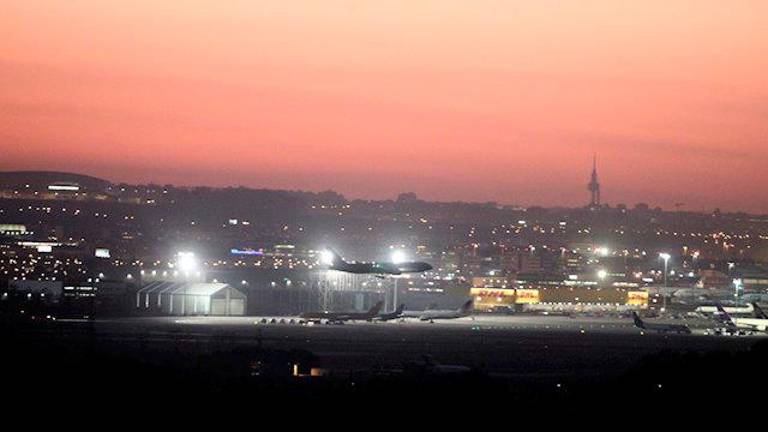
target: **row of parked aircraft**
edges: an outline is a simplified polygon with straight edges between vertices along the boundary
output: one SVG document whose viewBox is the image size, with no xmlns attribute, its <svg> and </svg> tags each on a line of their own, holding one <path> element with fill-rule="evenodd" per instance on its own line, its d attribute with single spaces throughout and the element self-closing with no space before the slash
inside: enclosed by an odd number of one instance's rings
<svg viewBox="0 0 768 432">
<path fill-rule="evenodd" d="M 768 316 L 757 303 L 752 303 L 747 307 L 724 307 L 721 305 L 716 305 L 712 311 L 712 317 L 724 326 L 723 332 L 729 334 L 735 334 L 747 332 L 764 332 L 768 331 Z M 641 319 L 636 312 L 632 312 L 635 326 L 643 330 L 661 332 L 691 334 L 690 328 L 684 324 L 671 324 L 653 323 L 647 322 Z M 735 313 L 752 313 L 753 317 L 735 317 L 731 315 Z"/>
<path fill-rule="evenodd" d="M 387 313 L 381 313 L 383 302 L 379 301 L 367 311 L 363 312 L 330 312 L 326 311 L 308 312 L 304 313 L 299 316 L 300 320 L 306 322 L 319 323 L 323 322 L 335 324 L 350 321 L 388 321 L 400 319 L 415 319 L 432 322 L 436 320 L 455 319 L 470 315 L 473 304 L 472 300 L 469 300 L 460 307 L 456 309 L 439 309 L 435 307 L 431 307 L 421 311 L 411 311 L 405 310 L 405 304 L 400 304 L 395 311 Z"/>
<path fill-rule="evenodd" d="M 340 324 L 350 321 L 382 322 L 408 319 L 432 322 L 439 320 L 448 320 L 471 316 L 474 301 L 470 300 L 457 309 L 440 309 L 432 305 L 424 310 L 413 311 L 405 309 L 405 304 L 400 304 L 394 312 L 380 312 L 384 304 L 381 300 L 368 310 L 363 312 L 338 312 L 320 311 L 303 313 L 294 321 L 317 324 L 323 323 L 332 324 Z M 758 304 L 753 303 L 750 308 L 755 312 L 753 317 L 734 317 L 727 307 L 716 306 L 716 313 L 711 316 L 720 324 L 725 326 L 720 329 L 723 333 L 734 334 L 753 332 L 768 332 L 768 316 Z M 667 333 L 689 334 L 693 332 L 686 324 L 657 323 L 643 320 L 636 312 L 632 312 L 634 324 L 640 330 Z"/>
<path fill-rule="evenodd" d="M 768 329 L 768 316 L 757 303 L 753 303 L 752 306 L 756 315 L 752 317 L 734 317 L 726 310 L 728 309 L 718 306 L 719 317 L 728 329 L 739 331 L 753 331 L 766 332 Z"/>
</svg>

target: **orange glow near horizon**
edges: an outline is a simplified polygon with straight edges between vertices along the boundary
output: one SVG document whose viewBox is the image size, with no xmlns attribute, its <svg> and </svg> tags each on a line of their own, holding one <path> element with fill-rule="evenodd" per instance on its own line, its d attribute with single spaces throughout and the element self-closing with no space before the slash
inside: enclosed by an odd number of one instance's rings
<svg viewBox="0 0 768 432">
<path fill-rule="evenodd" d="M 410 190 L 427 199 L 489 201 L 527 205 L 585 205 L 588 201 L 587 185 L 593 153 L 597 153 L 604 200 L 612 204 L 644 202 L 669 208 L 680 202 L 686 210 L 724 209 L 768 212 L 764 189 L 768 181 L 768 2 L 696 0 L 618 2 L 607 0 L 550 0 L 226 1 L 6 0 L 0 24 L 0 170 L 58 170 L 85 173 L 116 181 L 322 190 L 334 189 L 350 197 L 385 198 Z"/>
</svg>

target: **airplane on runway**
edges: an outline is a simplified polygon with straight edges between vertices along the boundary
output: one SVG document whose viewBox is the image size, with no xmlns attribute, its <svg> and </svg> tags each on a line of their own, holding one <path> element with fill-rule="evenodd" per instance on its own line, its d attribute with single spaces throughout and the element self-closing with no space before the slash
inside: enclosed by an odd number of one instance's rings
<svg viewBox="0 0 768 432">
<path fill-rule="evenodd" d="M 732 329 L 739 330 L 755 331 L 766 332 L 768 329 L 768 319 L 760 307 L 753 303 L 753 307 L 757 306 L 756 310 L 758 315 L 758 318 L 750 318 L 732 317 L 722 306 L 718 305 L 718 311 L 720 314 L 720 319 Z"/>
<path fill-rule="evenodd" d="M 690 334 L 691 332 L 690 328 L 686 325 L 682 324 L 670 324 L 652 323 L 648 323 L 642 320 L 637 313 L 633 311 L 632 313 L 634 321 L 635 326 L 643 330 L 653 331 L 660 332 L 670 332 L 679 333 Z"/>
<path fill-rule="evenodd" d="M 423 311 L 403 311 L 400 318 L 416 318 L 422 321 L 428 321 L 433 322 L 437 319 L 456 319 L 469 316 L 473 306 L 473 300 L 469 300 L 459 308 L 454 310 L 443 310 L 430 308 Z"/>
<path fill-rule="evenodd" d="M 395 311 L 387 313 L 383 313 L 374 318 L 374 321 L 384 321 L 384 322 L 401 318 L 406 304 L 400 304 Z"/>
<path fill-rule="evenodd" d="M 420 273 L 426 271 L 432 270 L 433 267 L 429 264 L 424 262 L 411 261 L 401 262 L 347 262 L 337 253 L 331 249 L 327 249 L 321 253 L 321 264 L 327 265 L 328 269 L 355 274 L 370 274 L 378 277 L 391 276 L 398 276 L 404 273 Z"/>
<path fill-rule="evenodd" d="M 349 321 L 371 321 L 377 317 L 383 305 L 384 301 L 379 301 L 366 312 L 330 312 L 326 311 L 314 312 L 306 312 L 301 314 L 299 318 L 307 322 L 320 323 L 324 320 L 328 323 L 333 323 L 340 324 Z"/>
</svg>

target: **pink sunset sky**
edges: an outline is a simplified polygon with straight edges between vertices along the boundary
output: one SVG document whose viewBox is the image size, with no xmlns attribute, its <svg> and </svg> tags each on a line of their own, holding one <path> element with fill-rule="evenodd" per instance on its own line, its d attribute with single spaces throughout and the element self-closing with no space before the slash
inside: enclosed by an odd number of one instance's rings
<svg viewBox="0 0 768 432">
<path fill-rule="evenodd" d="M 0 20 L 0 170 L 59 170 L 90 174 L 115 181 L 324 190 L 334 189 L 350 197 L 385 198 L 410 190 L 427 199 L 486 201 L 527 205 L 585 205 L 592 157 L 597 152 L 604 200 L 612 204 L 644 202 L 669 208 L 681 202 L 687 210 L 723 209 L 768 212 L 768 1 L 659 0 L 635 1 L 332 0 L 224 1 L 4 0 Z"/>
</svg>

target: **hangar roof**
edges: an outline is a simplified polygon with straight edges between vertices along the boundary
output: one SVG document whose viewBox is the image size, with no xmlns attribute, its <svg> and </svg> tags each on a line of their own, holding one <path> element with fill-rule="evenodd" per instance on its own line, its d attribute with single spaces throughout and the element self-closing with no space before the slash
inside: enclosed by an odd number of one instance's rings
<svg viewBox="0 0 768 432">
<path fill-rule="evenodd" d="M 224 289 L 231 288 L 236 297 L 244 297 L 244 294 L 225 283 L 182 282 L 170 282 L 164 281 L 162 282 L 152 282 L 140 289 L 138 293 L 147 294 L 170 294 L 196 296 L 212 296 Z"/>
<path fill-rule="evenodd" d="M 174 289 L 168 291 L 173 294 L 178 294 L 202 296 L 210 296 L 223 289 L 229 286 L 228 284 L 220 283 L 178 283 Z"/>
</svg>

